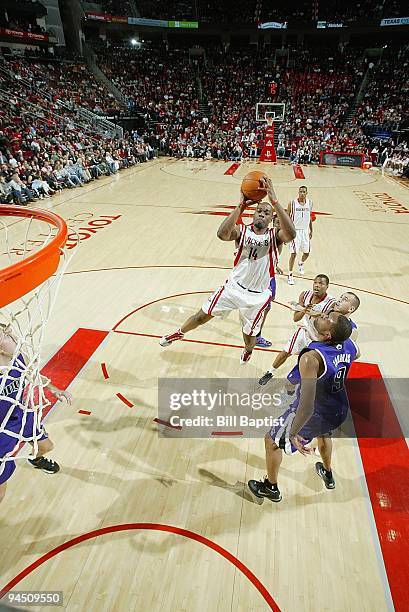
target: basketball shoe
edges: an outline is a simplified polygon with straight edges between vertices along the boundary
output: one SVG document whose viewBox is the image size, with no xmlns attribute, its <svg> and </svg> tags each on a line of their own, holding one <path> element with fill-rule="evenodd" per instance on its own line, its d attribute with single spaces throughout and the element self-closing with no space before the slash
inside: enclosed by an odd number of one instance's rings
<svg viewBox="0 0 409 612">
<path fill-rule="evenodd" d="M 304 273 L 304 266 L 302 262 L 299 262 L 298 265 L 298 270 L 301 275 L 304 275 L 305 271 Z"/>
<path fill-rule="evenodd" d="M 159 343 L 162 347 L 166 347 L 169 346 L 175 341 L 183 339 L 184 335 L 179 329 L 175 332 L 168 335 L 163 336 L 160 340 Z"/>
<path fill-rule="evenodd" d="M 316 462 L 315 467 L 316 471 L 318 475 L 323 481 L 327 489 L 335 489 L 335 481 L 332 474 L 332 471 L 328 472 L 327 469 L 326 471 L 322 462 Z"/>
<path fill-rule="evenodd" d="M 247 364 L 251 358 L 252 354 L 252 352 L 250 352 L 245 349 L 244 349 L 241 355 L 240 360 L 240 364 L 243 365 Z"/>
<path fill-rule="evenodd" d="M 273 378 L 274 374 L 273 372 L 269 371 L 268 371 L 258 380 L 259 385 L 265 385 Z"/>
<path fill-rule="evenodd" d="M 263 337 L 261 336 L 257 336 L 256 345 L 256 346 L 261 347 L 267 348 L 272 346 L 272 342 L 271 342 L 267 340 Z"/>
<path fill-rule="evenodd" d="M 57 462 L 54 461 L 45 457 L 39 457 L 35 459 L 28 459 L 28 463 L 30 463 L 35 469 L 40 469 L 46 473 L 51 474 L 56 473 L 60 471 L 60 467 Z"/>
<path fill-rule="evenodd" d="M 254 496 L 260 499 L 266 498 L 271 500 L 273 502 L 279 502 L 282 500 L 282 496 L 277 484 L 273 485 L 265 477 L 264 481 L 248 480 L 248 486 L 250 490 Z"/>
<path fill-rule="evenodd" d="M 287 281 L 289 285 L 294 285 L 295 283 L 293 277 L 293 275 L 291 274 L 288 275 L 288 279 Z"/>
</svg>

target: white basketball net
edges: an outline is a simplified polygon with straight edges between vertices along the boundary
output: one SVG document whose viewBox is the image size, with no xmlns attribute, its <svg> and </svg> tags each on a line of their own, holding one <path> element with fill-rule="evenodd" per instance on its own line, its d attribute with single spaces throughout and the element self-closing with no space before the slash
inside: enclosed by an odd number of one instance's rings
<svg viewBox="0 0 409 612">
<path fill-rule="evenodd" d="M 44 341 L 46 326 L 51 314 L 63 276 L 76 249 L 68 250 L 61 249 L 60 266 L 54 275 L 28 294 L 0 310 L 0 476 L 7 462 L 16 459 L 14 455 L 24 443 L 29 442 L 19 454 L 17 458 L 35 458 L 38 452 L 38 440 L 42 437 L 41 424 L 44 411 L 50 404 L 45 395 L 45 390 L 50 381 L 41 375 L 41 353 Z M 46 222 L 31 218 L 9 217 L 0 218 L 0 239 L 1 243 L 0 264 L 3 268 L 22 260 L 32 253 L 48 244 L 56 236 L 57 228 Z"/>
</svg>

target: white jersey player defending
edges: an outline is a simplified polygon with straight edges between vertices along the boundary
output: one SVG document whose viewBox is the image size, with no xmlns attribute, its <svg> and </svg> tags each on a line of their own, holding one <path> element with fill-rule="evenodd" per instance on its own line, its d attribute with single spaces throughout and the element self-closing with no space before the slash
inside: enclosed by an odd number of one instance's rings
<svg viewBox="0 0 409 612">
<path fill-rule="evenodd" d="M 304 275 L 304 263 L 309 256 L 310 250 L 310 242 L 312 238 L 312 223 L 311 216 L 313 205 L 311 200 L 307 198 L 307 186 L 300 186 L 298 198 L 291 201 L 288 206 L 287 211 L 294 224 L 296 231 L 296 238 L 289 243 L 290 251 L 288 284 L 294 285 L 293 272 L 293 267 L 297 253 L 302 253 L 302 256 L 298 263 L 298 270 L 300 274 Z"/>
<path fill-rule="evenodd" d="M 275 374 L 277 369 L 283 365 L 290 355 L 297 355 L 310 344 L 310 342 L 316 339 L 311 331 L 314 327 L 311 319 L 317 315 L 326 314 L 334 309 L 335 299 L 327 294 L 329 283 L 328 275 L 320 274 L 314 278 L 312 291 L 305 291 L 300 294 L 298 303 L 292 302 L 294 312 L 293 321 L 299 325 L 297 330 L 292 336 L 283 349 L 277 356 L 270 370 L 267 371 L 259 381 L 260 386 L 266 384 Z"/>
<path fill-rule="evenodd" d="M 278 248 L 281 243 L 287 243 L 295 237 L 294 225 L 287 213 L 278 202 L 271 180 L 267 179 L 266 186 L 268 194 L 269 202 L 258 202 L 251 226 L 238 222 L 246 207 L 254 202 L 245 199 L 242 193 L 240 203 L 222 223 L 217 233 L 218 238 L 224 241 L 235 241 L 236 247 L 234 266 L 226 282 L 213 293 L 198 312 L 191 317 L 175 332 L 161 338 L 160 342 L 161 346 L 168 346 L 177 340 L 181 340 L 186 333 L 206 323 L 214 317 L 226 315 L 233 310 L 238 310 L 242 324 L 242 330 L 245 347 L 240 360 L 242 364 L 248 363 L 256 342 L 256 337 L 261 327 L 265 310 L 269 307 L 272 297 L 270 282 L 274 276 L 278 258 Z M 280 223 L 280 229 L 269 228 L 275 211 Z"/>
</svg>

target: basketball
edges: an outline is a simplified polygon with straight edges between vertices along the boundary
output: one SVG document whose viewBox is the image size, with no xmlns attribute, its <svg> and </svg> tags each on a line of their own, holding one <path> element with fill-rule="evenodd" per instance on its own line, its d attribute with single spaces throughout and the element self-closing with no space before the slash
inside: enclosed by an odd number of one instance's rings
<svg viewBox="0 0 409 612">
<path fill-rule="evenodd" d="M 267 194 L 267 190 L 261 187 L 263 180 L 267 179 L 266 173 L 259 171 L 250 171 L 244 178 L 241 185 L 241 189 L 246 198 L 256 202 L 262 200 Z"/>
</svg>

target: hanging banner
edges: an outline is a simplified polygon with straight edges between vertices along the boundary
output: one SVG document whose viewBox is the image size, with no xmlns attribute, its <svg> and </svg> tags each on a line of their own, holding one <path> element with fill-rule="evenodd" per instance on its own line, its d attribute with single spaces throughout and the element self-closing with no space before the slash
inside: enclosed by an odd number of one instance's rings
<svg viewBox="0 0 409 612">
<path fill-rule="evenodd" d="M 193 29 L 197 29 L 199 24 L 197 23 L 199 22 L 181 21 L 169 21 L 168 23 L 168 27 L 171 28 L 176 28 Z"/>
<path fill-rule="evenodd" d="M 142 18 L 128 17 L 128 24 L 131 25 L 141 25 L 155 27 L 168 27 L 168 20 L 148 19 Z"/>
<path fill-rule="evenodd" d="M 10 29 L 6 28 L 0 27 L 0 36 L 8 36 L 6 37 L 17 39 L 21 41 L 28 42 L 38 41 L 39 42 L 48 42 L 49 38 L 49 34 L 36 33 Z"/>
<path fill-rule="evenodd" d="M 343 28 L 344 26 L 344 24 L 340 22 L 336 23 L 329 22 L 325 21 L 318 21 L 317 23 L 317 27 L 318 29 L 335 28 Z"/>
<path fill-rule="evenodd" d="M 390 18 L 382 19 L 380 23 L 380 26 L 393 26 L 408 25 L 409 23 L 409 17 L 401 17 L 399 18 Z"/>
<path fill-rule="evenodd" d="M 278 22 L 266 22 L 262 23 L 258 23 L 258 29 L 287 29 L 287 22 L 282 23 Z"/>
</svg>

